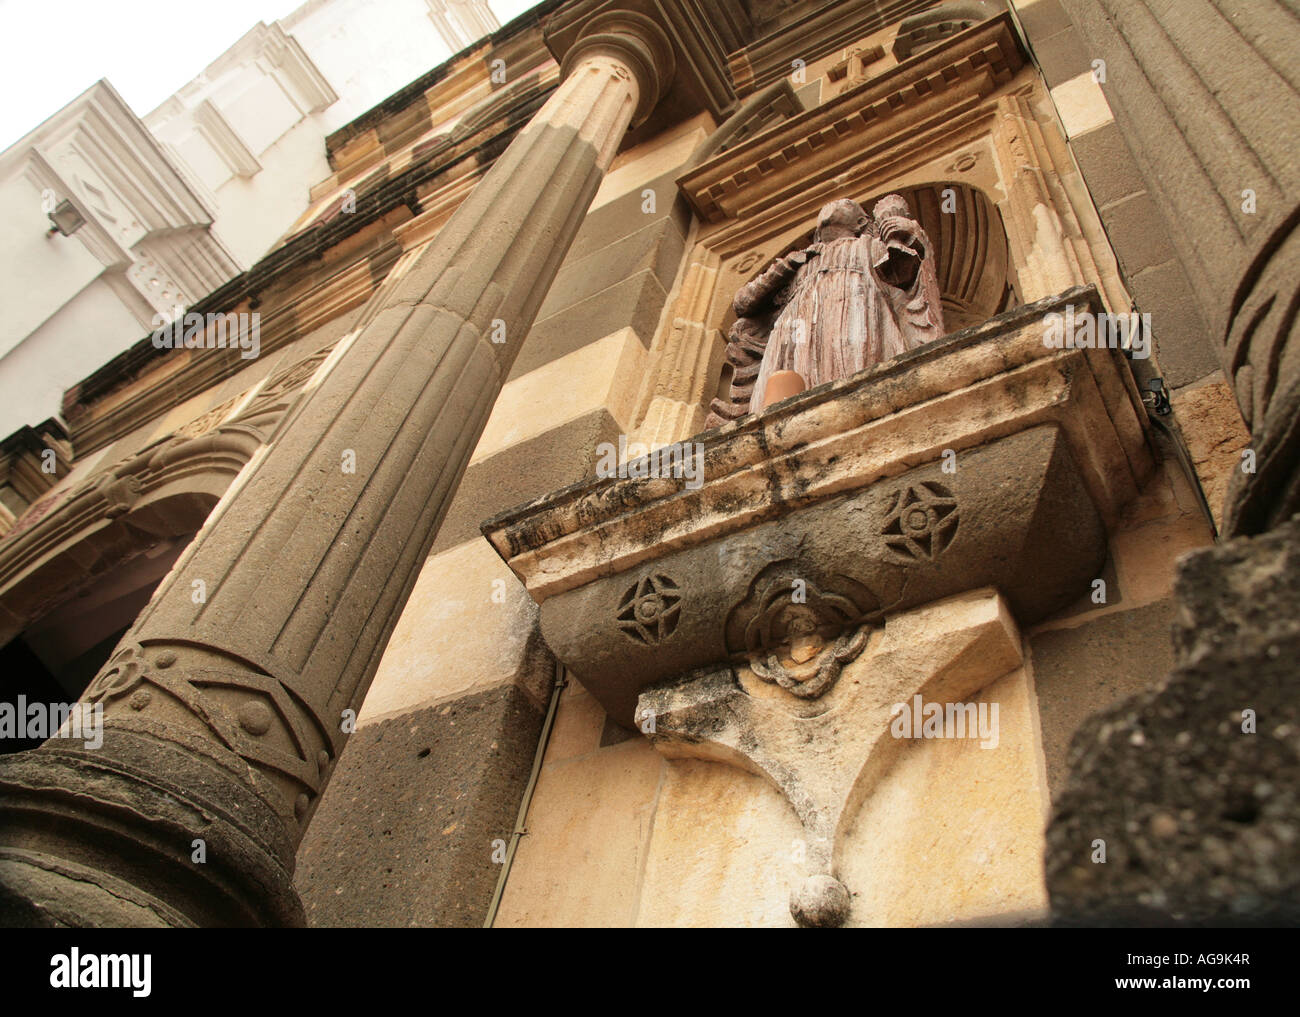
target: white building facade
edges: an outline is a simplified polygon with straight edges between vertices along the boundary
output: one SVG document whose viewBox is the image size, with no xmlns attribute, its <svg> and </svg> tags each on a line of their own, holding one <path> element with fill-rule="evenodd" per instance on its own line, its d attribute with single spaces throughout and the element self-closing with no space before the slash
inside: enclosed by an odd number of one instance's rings
<svg viewBox="0 0 1300 1017">
<path fill-rule="evenodd" d="M 8 225 L 0 250 L 5 314 L 0 326 L 0 437 L 58 417 L 65 390 L 150 332 L 160 319 L 200 299 L 254 263 L 293 226 L 310 203 L 306 183 L 329 176 L 325 137 L 499 25 L 486 0 L 309 0 L 287 17 L 268 25 L 260 22 L 180 90 L 142 118 L 135 114 L 107 80 L 100 81 L 0 155 L 0 214 Z"/>
</svg>

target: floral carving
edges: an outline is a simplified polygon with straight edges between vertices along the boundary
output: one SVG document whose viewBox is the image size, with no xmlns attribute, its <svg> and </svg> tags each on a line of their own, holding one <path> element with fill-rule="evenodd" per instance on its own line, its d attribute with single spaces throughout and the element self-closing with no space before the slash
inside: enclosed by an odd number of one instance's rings
<svg viewBox="0 0 1300 1017">
<path fill-rule="evenodd" d="M 947 488 L 936 482 L 922 482 L 897 491 L 881 530 L 887 548 L 897 557 L 906 561 L 933 560 L 951 544 L 957 530 L 959 520 L 956 500 Z"/>
<path fill-rule="evenodd" d="M 90 703 L 114 699 L 133 691 L 144 680 L 146 663 L 138 646 L 129 645 L 116 653 L 111 659 L 107 667 L 98 674 L 83 694 L 83 699 Z"/>
<path fill-rule="evenodd" d="M 813 570 L 792 559 L 769 564 L 752 580 L 748 596 L 731 610 L 726 621 L 725 636 L 728 653 L 747 654 L 788 644 L 807 627 L 805 619 L 811 617 L 824 636 L 830 639 L 850 625 L 874 615 L 895 601 L 901 591 L 901 576 L 882 597 L 857 580 L 842 575 L 826 576 L 812 574 Z"/>
<path fill-rule="evenodd" d="M 795 634 L 789 649 L 789 655 L 785 660 L 781 654 L 754 654 L 749 661 L 750 668 L 761 680 L 776 684 L 799 698 L 810 699 L 819 697 L 831 688 L 840 676 L 843 666 L 856 658 L 866 646 L 871 629 L 869 625 L 845 632 L 832 642 L 825 642 L 818 633 L 815 619 L 808 615 L 793 621 L 792 628 Z"/>
<path fill-rule="evenodd" d="M 627 591 L 621 600 L 617 617 L 620 628 L 630 638 L 648 645 L 657 644 L 672 634 L 679 620 L 681 595 L 678 586 L 664 575 L 647 575 Z"/>
<path fill-rule="evenodd" d="M 177 437 L 188 438 L 197 437 L 207 433 L 221 423 L 244 397 L 245 393 L 240 394 L 222 403 L 201 415 L 175 431 Z"/>
</svg>

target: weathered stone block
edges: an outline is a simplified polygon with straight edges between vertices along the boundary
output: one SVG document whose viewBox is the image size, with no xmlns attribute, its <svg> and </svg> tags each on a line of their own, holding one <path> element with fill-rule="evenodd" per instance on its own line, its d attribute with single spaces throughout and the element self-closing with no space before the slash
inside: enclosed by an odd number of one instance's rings
<svg viewBox="0 0 1300 1017">
<path fill-rule="evenodd" d="M 1220 367 L 1208 338 L 1209 334 L 1183 267 L 1177 260 L 1152 267 L 1129 279 L 1129 286 L 1139 311 L 1150 314 L 1159 366 L 1168 387 L 1176 388 L 1207 376 Z M 1122 250 L 1117 252 L 1122 259 L 1124 254 Z"/>
<path fill-rule="evenodd" d="M 1071 737 L 1093 713 L 1150 685 L 1172 665 L 1169 635 L 1173 614 L 1173 602 L 1166 600 L 1134 610 L 1107 614 L 1076 627 L 1041 632 L 1030 638 L 1031 663 L 1038 704 L 1049 788 L 1059 795 L 1068 774 L 1066 756 Z"/>
<path fill-rule="evenodd" d="M 1070 776 L 1048 831 L 1047 879 L 1054 913 L 1059 922 L 1170 925 L 1296 924 L 1300 915 L 1300 664 L 1300 516 L 1258 538 L 1241 538 L 1185 556 L 1179 567 L 1174 643 L 1177 666 L 1164 684 L 1091 718 L 1076 735 L 1070 751 Z M 1094 861 L 1099 840 L 1105 847 L 1105 863 Z"/>
<path fill-rule="evenodd" d="M 474 927 L 482 924 L 501 868 L 493 860 L 493 840 L 509 840 L 531 767 L 542 720 L 542 710 L 516 686 L 504 686 L 358 728 L 343 753 L 329 790 L 321 801 L 315 822 L 300 846 L 295 881 L 311 926 L 413 926 Z"/>
<path fill-rule="evenodd" d="M 666 292 L 671 288 L 684 247 L 684 237 L 671 218 L 643 216 L 643 222 L 634 224 L 634 232 L 580 259 L 567 259 L 539 312 L 539 319 L 543 320 L 647 269 L 652 272 Z"/>
<path fill-rule="evenodd" d="M 508 377 L 513 379 L 626 327 L 631 328 L 648 349 L 668 293 L 652 268 L 646 268 L 535 323 Z"/>
<path fill-rule="evenodd" d="M 1083 41 L 1071 25 L 1047 38 L 1031 39 L 1031 46 L 1050 88 L 1091 70 L 1091 57 Z"/>
<path fill-rule="evenodd" d="M 1070 143 L 1097 208 L 1103 208 L 1128 196 L 1145 191 L 1145 184 L 1134 160 L 1117 126 L 1112 122 L 1070 138 Z"/>
<path fill-rule="evenodd" d="M 467 470 L 433 546 L 432 553 L 438 553 L 480 535 L 480 522 L 494 512 L 554 489 L 557 484 L 574 483 L 594 475 L 597 458 L 596 447 L 603 442 L 616 442 L 623 428 L 605 408 L 599 408 L 533 438 L 516 444 L 471 465 Z"/>
</svg>

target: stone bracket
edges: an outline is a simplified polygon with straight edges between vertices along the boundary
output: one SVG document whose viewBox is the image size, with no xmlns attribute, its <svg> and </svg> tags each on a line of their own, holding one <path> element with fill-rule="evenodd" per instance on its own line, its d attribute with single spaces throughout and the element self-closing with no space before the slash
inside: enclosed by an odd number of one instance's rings
<svg viewBox="0 0 1300 1017">
<path fill-rule="evenodd" d="M 880 617 L 985 585 L 998 589 L 1021 624 L 1036 622 L 1083 596 L 1105 562 L 1106 534 L 1154 469 L 1144 410 L 1122 351 L 1105 348 L 1054 348 L 1045 324 L 1063 309 L 1101 311 L 1096 291 L 1086 287 L 1024 307 L 700 436 L 701 469 L 691 482 L 673 476 L 662 456 L 642 473 L 579 484 L 487 521 L 482 531 L 541 606 L 541 627 L 548 644 L 618 722 L 631 726 L 638 692 L 652 683 L 783 644 L 798 628 L 830 637 Z M 807 611 L 786 611 L 796 587 L 807 595 Z"/>
<path fill-rule="evenodd" d="M 802 926 L 842 925 L 850 908 L 849 892 L 836 877 L 838 849 L 855 814 L 906 744 L 892 733 L 899 703 L 912 710 L 917 696 L 926 704 L 967 704 L 980 690 L 1023 663 L 1020 634 L 1006 601 L 994 590 L 985 588 L 942 600 L 859 629 L 868 635 L 868 645 L 821 698 L 809 702 L 763 681 L 747 666 L 725 666 L 698 671 L 648 688 L 639 696 L 638 715 L 653 745 L 668 758 L 695 758 L 726 762 L 766 778 L 781 792 L 798 816 L 807 839 L 807 880 L 791 894 L 791 913 Z M 997 714 L 988 706 L 985 716 L 992 716 L 992 739 L 997 739 Z"/>
</svg>

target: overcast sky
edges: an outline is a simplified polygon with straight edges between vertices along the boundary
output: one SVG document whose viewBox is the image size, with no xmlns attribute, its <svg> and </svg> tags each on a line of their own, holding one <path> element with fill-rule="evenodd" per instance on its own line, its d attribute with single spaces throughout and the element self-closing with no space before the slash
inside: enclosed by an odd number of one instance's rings
<svg viewBox="0 0 1300 1017">
<path fill-rule="evenodd" d="M 298 8 L 304 0 L 0 0 L 0 151 L 8 147 L 101 78 L 107 78 L 138 116 L 144 116 L 186 83 L 260 21 L 271 23 Z M 488 0 L 501 25 L 535 5 L 538 0 Z"/>
</svg>

